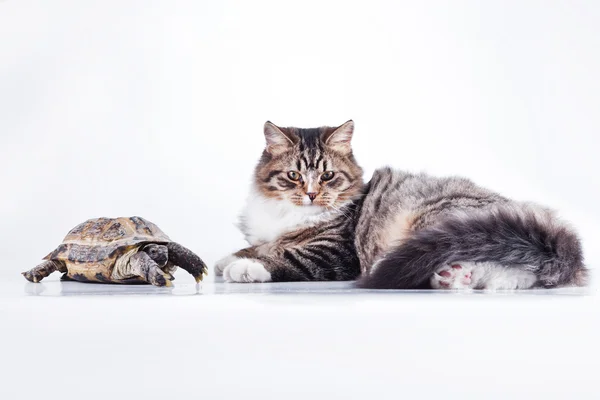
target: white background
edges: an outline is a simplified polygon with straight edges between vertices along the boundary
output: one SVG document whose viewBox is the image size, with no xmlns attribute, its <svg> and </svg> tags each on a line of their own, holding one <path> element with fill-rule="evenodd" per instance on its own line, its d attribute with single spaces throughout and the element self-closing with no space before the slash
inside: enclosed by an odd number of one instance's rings
<svg viewBox="0 0 600 400">
<path fill-rule="evenodd" d="M 222 304 L 213 298 L 211 307 L 188 301 L 166 305 L 162 297 L 136 297 L 136 301 L 77 297 L 62 300 L 22 297 L 30 289 L 17 273 L 35 265 L 53 248 L 70 228 L 89 217 L 141 215 L 158 224 L 169 236 L 199 253 L 208 264 L 245 244 L 234 224 L 262 148 L 262 125 L 267 119 L 282 126 L 338 125 L 352 118 L 356 123 L 354 150 L 368 177 L 380 165 L 440 174 L 464 175 L 511 198 L 531 200 L 556 208 L 582 235 L 587 263 L 593 267 L 599 263 L 600 3 L 595 1 L 55 1 L 0 0 L 0 278 L 10 286 L 6 288 L 0 310 L 12 328 L 6 335 L 14 344 L 5 359 L 7 368 L 20 364 L 16 388 L 26 386 L 29 365 L 21 362 L 45 346 L 68 346 L 68 340 L 55 341 L 72 329 L 62 324 L 83 312 L 96 340 L 105 341 L 104 333 L 117 343 L 118 332 L 140 333 L 115 323 L 114 330 L 93 330 L 94 323 L 103 325 L 111 315 L 126 319 L 128 305 L 148 311 L 139 320 L 153 321 L 153 309 L 175 325 L 189 308 L 204 307 L 207 317 L 224 330 L 234 329 L 238 335 L 224 336 L 218 329 L 204 334 L 218 338 L 215 353 L 231 351 L 229 361 L 252 365 L 248 354 L 261 360 L 264 371 L 280 371 L 273 363 L 294 364 L 294 356 L 313 351 L 322 366 L 339 355 L 310 330 L 311 343 L 291 339 L 269 344 L 263 353 L 251 341 L 282 329 L 270 317 L 286 315 L 302 329 L 317 328 L 331 314 L 319 308 L 320 298 L 310 296 L 286 298 L 290 315 L 278 308 L 279 296 L 251 312 L 241 306 L 247 299 L 241 294 Z M 591 349 L 597 356 L 598 318 L 591 319 L 584 310 L 597 313 L 597 298 L 566 301 L 560 296 L 543 306 L 517 296 L 503 309 L 502 302 L 494 303 L 499 314 L 489 314 L 479 305 L 479 320 L 495 326 L 508 317 L 508 326 L 484 333 L 489 342 L 477 334 L 477 348 L 462 335 L 479 333 L 477 322 L 469 318 L 471 302 L 457 302 L 462 307 L 457 315 L 436 315 L 419 297 L 362 303 L 360 313 L 373 325 L 382 316 L 383 343 L 396 337 L 409 340 L 425 338 L 413 347 L 415 359 L 432 362 L 437 376 L 447 373 L 444 385 L 435 387 L 442 395 L 448 387 L 464 395 L 490 392 L 482 385 L 475 391 L 468 391 L 475 378 L 462 372 L 489 359 L 481 354 L 502 355 L 512 347 L 519 354 L 495 364 L 500 374 L 517 363 L 522 367 L 513 377 L 530 375 L 535 387 L 519 381 L 526 390 L 488 375 L 490 385 L 508 395 L 598 390 L 574 365 L 591 372 Z M 230 376 L 222 358 L 217 371 L 200 356 L 190 364 L 184 355 L 185 343 L 175 345 L 176 357 L 168 368 L 180 363 L 189 374 L 195 367 L 214 373 L 208 380 L 217 387 L 227 382 L 244 382 L 239 389 L 271 387 L 272 393 L 297 385 L 311 385 L 298 374 L 255 379 L 253 373 L 236 369 Z M 382 397 L 382 383 L 394 384 L 390 370 L 395 365 L 385 346 L 358 350 L 376 380 L 368 380 Z M 347 326 L 340 343 L 353 345 L 353 309 L 343 308 L 360 300 L 348 297 L 327 307 L 338 309 L 339 327 Z M 340 372 L 339 390 L 368 396 L 369 386 L 360 386 L 359 377 L 365 375 Z M 559 362 L 577 351 L 569 378 L 561 382 L 548 368 L 557 353 Z M 415 382 L 426 386 L 431 378 L 424 363 L 408 392 L 410 399 L 430 394 Z M 415 301 L 414 311 L 400 316 L 394 328 L 380 307 L 394 314 L 396 301 Z M 63 357 L 54 349 L 40 364 L 54 372 L 67 368 L 52 363 Z M 103 359 L 99 368 L 92 359 L 76 359 L 100 375 L 111 358 Z M 44 345 L 42 336 L 27 336 L 52 326 L 57 337 Z M 433 333 L 448 328 L 456 337 L 449 343 Z M 167 389 L 154 380 L 147 397 Z M 360 343 L 378 339 L 362 328 Z M 105 355 L 127 344 L 104 345 Z M 177 281 L 188 285 L 192 278 L 178 272 Z M 177 384 L 178 369 L 163 373 Z M 409 319 L 417 331 L 407 330 L 400 317 Z M 235 358 L 239 336 L 246 351 Z M 140 369 L 119 371 L 140 379 Z M 37 387 L 35 394 L 58 393 L 47 388 Z M 506 331 L 532 334 L 507 338 Z M 242 326 L 235 324 L 239 300 Z M 542 344 L 534 338 L 555 333 Z M 29 315 L 44 315 L 38 326 Z M 89 333 L 77 332 L 83 346 Z M 93 318 L 85 312 L 92 309 L 103 317 Z M 545 321 L 525 329 L 521 323 Z M 295 349 L 286 360 L 282 348 Z M 322 394 L 329 381 L 318 380 Z M 572 353 L 561 343 L 577 344 Z M 564 391 L 552 392 L 550 382 Z M 448 356 L 464 361 L 453 365 Z M 555 332 L 556 323 L 568 331 Z M 201 389 L 203 378 L 192 384 Z"/>
</svg>

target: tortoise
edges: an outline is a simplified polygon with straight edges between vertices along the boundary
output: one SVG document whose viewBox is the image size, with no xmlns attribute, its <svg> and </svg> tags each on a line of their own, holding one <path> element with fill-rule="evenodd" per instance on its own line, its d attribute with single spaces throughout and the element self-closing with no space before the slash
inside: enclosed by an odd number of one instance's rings
<svg viewBox="0 0 600 400">
<path fill-rule="evenodd" d="M 62 280 L 73 280 L 83 282 L 118 283 L 149 283 L 156 286 L 172 286 L 173 274 L 178 266 L 187 271 L 199 282 L 207 272 L 207 268 L 203 261 L 193 252 L 179 244 L 174 242 L 154 224 L 140 217 L 103 218 L 90 219 L 78 225 L 68 233 L 61 244 L 44 258 L 44 262 L 32 269 L 22 273 L 26 279 L 32 282 L 38 282 L 55 271 L 63 272 Z"/>
</svg>

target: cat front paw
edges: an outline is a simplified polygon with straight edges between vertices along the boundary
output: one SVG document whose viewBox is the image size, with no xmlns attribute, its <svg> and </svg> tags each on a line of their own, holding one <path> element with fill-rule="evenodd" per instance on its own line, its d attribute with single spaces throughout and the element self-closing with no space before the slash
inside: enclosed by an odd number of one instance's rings
<svg viewBox="0 0 600 400">
<path fill-rule="evenodd" d="M 214 267 L 214 272 L 216 276 L 222 276 L 224 271 L 227 266 L 236 261 L 241 259 L 233 255 L 229 255 L 225 257 L 216 262 L 215 266 Z"/>
<path fill-rule="evenodd" d="M 435 289 L 468 289 L 472 288 L 472 268 L 467 265 L 455 263 L 451 265 L 447 265 L 440 268 L 434 273 L 430 280 L 431 287 Z"/>
<path fill-rule="evenodd" d="M 249 259 L 238 259 L 226 266 L 223 272 L 224 279 L 228 282 L 242 282 L 246 283 L 255 282 L 268 282 L 272 280 L 271 275 L 266 269 L 263 264 L 255 260 Z"/>
</svg>

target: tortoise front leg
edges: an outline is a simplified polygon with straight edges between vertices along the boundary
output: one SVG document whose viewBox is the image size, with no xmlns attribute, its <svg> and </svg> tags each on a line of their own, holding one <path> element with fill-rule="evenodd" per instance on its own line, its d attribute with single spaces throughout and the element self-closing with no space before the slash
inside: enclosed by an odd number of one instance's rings
<svg viewBox="0 0 600 400">
<path fill-rule="evenodd" d="M 177 268 L 173 263 L 169 261 L 168 256 L 168 249 L 166 245 L 151 244 L 144 247 L 142 251 L 148 254 L 151 259 L 156 262 L 170 280 L 174 280 L 173 274 Z"/>
<path fill-rule="evenodd" d="M 132 256 L 129 261 L 130 269 L 130 273 L 140 277 L 150 284 L 157 286 L 172 286 L 170 274 L 163 272 L 157 263 L 145 252 L 141 251 Z"/>
<path fill-rule="evenodd" d="M 45 261 L 34 268 L 28 271 L 21 273 L 28 281 L 37 283 L 52 273 L 56 271 L 65 272 L 68 270 L 64 267 L 61 262 L 49 260 Z"/>
<path fill-rule="evenodd" d="M 197 283 L 203 279 L 203 275 L 207 273 L 207 268 L 204 262 L 194 253 L 190 250 L 177 243 L 170 242 L 166 245 L 168 249 L 169 261 L 190 273 L 195 279 Z"/>
</svg>

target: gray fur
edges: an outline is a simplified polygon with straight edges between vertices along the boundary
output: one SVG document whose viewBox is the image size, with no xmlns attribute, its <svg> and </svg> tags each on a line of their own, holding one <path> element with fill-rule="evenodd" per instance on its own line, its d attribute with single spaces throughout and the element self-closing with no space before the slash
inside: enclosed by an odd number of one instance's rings
<svg viewBox="0 0 600 400">
<path fill-rule="evenodd" d="M 256 259 L 261 262 L 270 273 L 273 281 L 337 281 L 354 280 L 360 275 L 360 269 L 359 262 L 354 245 L 353 234 L 356 222 L 356 204 L 351 203 L 341 211 L 338 217 L 315 226 L 284 234 L 273 243 L 268 243 L 243 249 L 235 253 L 235 257 Z"/>
<path fill-rule="evenodd" d="M 339 127 L 326 127 L 307 129 L 278 127 L 268 121 L 265 125 L 265 134 L 267 145 L 255 170 L 254 186 L 263 198 L 305 208 L 303 198 L 310 197 L 311 206 L 319 206 L 331 215 L 318 222 L 292 228 L 273 240 L 253 237 L 246 215 L 240 219 L 240 228 L 252 246 L 233 254 L 237 257 L 253 259 L 261 263 L 270 274 L 272 281 L 344 280 L 354 280 L 360 275 L 360 269 L 355 247 L 353 231 L 356 224 L 358 203 L 353 201 L 361 195 L 363 171 L 355 160 L 350 147 L 350 140 L 353 129 L 353 122 L 349 121 Z M 290 171 L 297 175 L 299 179 L 291 179 Z"/>
<path fill-rule="evenodd" d="M 367 193 L 362 205 L 361 213 L 356 230 L 356 244 L 361 262 L 361 269 L 363 273 L 369 273 L 370 267 L 389 251 L 389 244 L 384 242 L 382 238 L 388 234 L 395 217 L 401 213 L 405 213 L 410 219 L 409 233 L 428 226 L 460 209 L 465 210 L 482 208 L 490 204 L 505 204 L 508 200 L 488 190 L 478 187 L 468 179 L 454 177 L 442 178 L 436 178 L 423 173 L 415 174 L 396 170 L 386 167 L 375 171 L 371 180 L 368 184 Z"/>
<path fill-rule="evenodd" d="M 525 286 L 555 287 L 565 285 L 585 285 L 587 276 L 579 240 L 576 234 L 548 210 L 539 206 L 513 201 L 461 177 L 440 178 L 383 168 L 376 171 L 368 184 L 362 184 L 362 170 L 353 157 L 349 144 L 354 124 L 349 120 L 340 134 L 339 128 L 300 129 L 296 128 L 280 128 L 270 123 L 265 124 L 266 148 L 255 172 L 255 186 L 264 198 L 299 205 L 308 193 L 303 181 L 286 175 L 290 170 L 309 178 L 320 176 L 327 170 L 333 173 L 334 179 L 319 183 L 323 191 L 316 200 L 330 213 L 323 221 L 282 233 L 278 237 L 261 240 L 251 235 L 249 228 L 261 224 L 261 220 L 251 225 L 243 218 L 242 229 L 252 247 L 238 251 L 235 257 L 253 259 L 263 265 L 273 281 L 326 280 L 356 279 L 361 274 L 360 286 L 370 288 L 395 288 L 402 289 L 430 287 L 430 280 L 439 268 L 455 262 L 486 263 L 491 268 L 518 269 L 534 275 Z"/>
<path fill-rule="evenodd" d="M 575 233 L 549 211 L 539 206 L 512 201 L 480 187 L 463 178 L 437 178 L 422 174 L 414 175 L 385 168 L 376 172 L 370 184 L 370 190 L 364 201 L 356 232 L 356 242 L 364 276 L 358 284 L 363 287 L 374 288 L 414 288 L 426 286 L 429 278 L 439 266 L 455 262 L 492 262 L 502 265 L 525 269 L 536 274 L 539 286 L 549 287 L 585 284 L 587 272 L 584 267 L 580 243 Z M 387 247 L 381 246 L 381 238 L 389 228 L 387 224 L 397 213 L 404 213 L 409 216 L 408 231 L 402 241 Z M 376 260 L 378 266 L 371 271 Z"/>
</svg>

